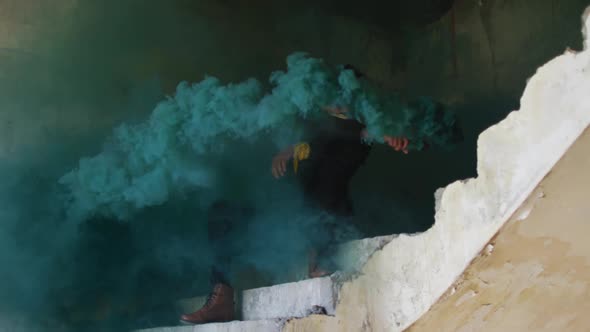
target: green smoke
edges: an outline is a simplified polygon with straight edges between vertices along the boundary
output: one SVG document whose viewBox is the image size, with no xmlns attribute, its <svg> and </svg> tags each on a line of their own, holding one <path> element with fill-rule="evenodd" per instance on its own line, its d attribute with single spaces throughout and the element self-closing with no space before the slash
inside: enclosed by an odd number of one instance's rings
<svg viewBox="0 0 590 332">
<path fill-rule="evenodd" d="M 236 84 L 222 84 L 218 78 L 208 77 L 195 84 L 181 83 L 177 88 L 175 95 L 159 103 L 147 121 L 132 125 L 123 124 L 116 129 L 101 153 L 93 157 L 81 159 L 77 168 L 62 177 L 61 182 L 68 190 L 68 210 L 70 218 L 81 220 L 93 215 L 99 215 L 127 219 L 143 208 L 164 203 L 173 195 L 195 188 L 214 191 L 225 186 L 223 177 L 219 170 L 223 168 L 235 173 L 240 168 L 228 166 L 224 161 L 238 147 L 242 148 L 253 145 L 264 136 L 278 146 L 298 142 L 302 131 L 297 129 L 298 119 L 325 117 L 322 106 L 349 106 L 353 117 L 367 126 L 368 140 L 382 142 L 383 135 L 404 136 L 412 141 L 411 149 L 421 149 L 425 144 L 446 146 L 452 143 L 456 126 L 454 116 L 440 105 L 426 98 L 407 104 L 397 95 L 380 91 L 364 80 L 357 79 L 352 71 L 330 66 L 320 59 L 313 58 L 299 52 L 287 57 L 287 70 L 272 73 L 269 80 L 273 87 L 271 93 L 265 93 L 262 83 L 252 78 Z"/>
</svg>

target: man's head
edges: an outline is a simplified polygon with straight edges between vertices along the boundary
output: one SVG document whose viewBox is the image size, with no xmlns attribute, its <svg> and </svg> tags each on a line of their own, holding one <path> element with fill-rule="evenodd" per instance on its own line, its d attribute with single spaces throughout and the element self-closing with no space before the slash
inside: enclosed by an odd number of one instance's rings
<svg viewBox="0 0 590 332">
<path fill-rule="evenodd" d="M 347 119 L 350 118 L 349 110 L 345 107 L 333 106 L 327 106 L 322 109 L 332 116 L 343 119 Z M 341 66 L 341 70 L 351 70 L 357 79 L 361 79 L 365 77 L 364 73 L 363 73 L 351 64 L 345 64 Z"/>
<path fill-rule="evenodd" d="M 357 79 L 360 79 L 365 77 L 365 74 L 362 72 L 356 67 L 351 64 L 346 64 L 342 66 L 344 70 L 351 70 L 354 74 Z"/>
</svg>

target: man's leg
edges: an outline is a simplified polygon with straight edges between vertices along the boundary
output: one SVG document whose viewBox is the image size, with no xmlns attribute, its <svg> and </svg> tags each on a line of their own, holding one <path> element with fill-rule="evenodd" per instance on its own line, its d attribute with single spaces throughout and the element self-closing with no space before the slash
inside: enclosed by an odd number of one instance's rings
<svg viewBox="0 0 590 332">
<path fill-rule="evenodd" d="M 329 275 L 337 269 L 333 259 L 338 245 L 343 242 L 350 239 L 351 220 L 354 214 L 352 201 L 349 194 L 349 182 L 353 175 L 345 170 L 332 167 L 328 162 L 317 166 L 312 175 L 312 181 L 306 182 L 303 189 L 308 206 L 322 214 L 318 223 L 316 231 L 318 235 L 309 253 L 309 277 L 314 278 Z"/>
<path fill-rule="evenodd" d="M 224 322 L 234 320 L 234 291 L 230 283 L 229 279 L 231 263 L 231 251 L 229 247 L 232 243 L 229 237 L 232 227 L 233 220 L 240 217 L 233 214 L 233 209 L 227 202 L 216 202 L 211 208 L 209 212 L 208 229 L 208 238 L 214 252 L 215 258 L 215 262 L 211 270 L 210 282 L 212 286 L 212 290 L 208 297 L 204 306 L 193 313 L 181 316 L 181 322 L 191 324 L 201 324 L 213 322 Z"/>
<path fill-rule="evenodd" d="M 339 245 L 351 240 L 355 237 L 358 233 L 352 223 L 352 216 L 340 216 L 328 215 L 320 221 L 319 229 L 318 233 L 320 234 L 319 238 L 312 247 L 309 252 L 309 277 L 313 278 L 325 276 L 334 272 L 338 267 L 335 259 Z"/>
</svg>

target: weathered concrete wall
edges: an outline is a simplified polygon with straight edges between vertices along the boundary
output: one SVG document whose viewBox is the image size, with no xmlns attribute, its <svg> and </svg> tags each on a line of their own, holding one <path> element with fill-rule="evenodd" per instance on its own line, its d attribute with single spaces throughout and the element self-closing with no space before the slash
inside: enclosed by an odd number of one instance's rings
<svg viewBox="0 0 590 332">
<path fill-rule="evenodd" d="M 521 101 L 521 109 L 510 114 L 506 119 L 482 133 L 478 141 L 478 178 L 456 182 L 437 192 L 436 224 L 425 233 L 417 235 L 401 235 L 372 256 L 357 279 L 342 286 L 335 319 L 320 320 L 314 327 L 313 331 L 402 331 L 426 312 L 464 270 L 469 263 L 519 206 L 590 123 L 590 50 L 586 49 L 583 53 L 567 52 L 541 67 L 528 83 Z M 301 326 L 314 323 L 314 318 L 290 322 L 286 331 L 299 331 Z M 584 28 L 585 32 L 590 30 L 590 18 L 586 18 Z"/>
<path fill-rule="evenodd" d="M 0 5 L 0 54 L 7 57 L 11 54 L 27 53 L 35 49 L 38 43 L 43 42 L 43 37 L 47 38 L 50 33 L 62 28 L 67 27 L 71 12 L 78 0 L 64 0 L 56 1 L 46 0 L 30 1 L 8 0 L 1 0 Z"/>
<path fill-rule="evenodd" d="M 402 89 L 409 93 L 431 94 L 450 102 L 463 102 L 476 97 L 504 95 L 519 97 L 526 83 L 526 79 L 532 75 L 538 66 L 562 52 L 564 45 L 578 49 L 581 45 L 577 34 L 580 24 L 571 18 L 579 16 L 589 2 L 585 0 L 575 0 L 564 2 L 552 0 L 486 0 L 482 1 L 456 1 L 453 10 L 436 22 L 426 26 L 396 28 L 396 21 L 387 25 L 313 11 L 293 16 L 279 24 L 277 32 L 281 38 L 277 40 L 278 54 L 284 54 L 296 50 L 306 50 L 335 63 L 348 62 L 356 64 L 372 78 L 387 87 Z M 314 38 L 307 38 L 307 31 L 313 31 Z"/>
<path fill-rule="evenodd" d="M 576 32 L 580 29 L 576 19 L 589 3 L 584 0 L 563 1 L 545 0 L 532 1 L 528 0 L 483 0 L 481 1 L 457 1 L 454 9 L 438 22 L 422 30 L 416 32 L 409 44 L 410 48 L 407 52 L 405 67 L 399 68 L 400 82 L 406 89 L 439 96 L 451 102 L 467 101 L 471 98 L 502 96 L 519 97 L 528 77 L 532 75 L 538 66 L 562 52 L 565 46 L 578 49 L 582 46 Z"/>
<path fill-rule="evenodd" d="M 586 331 L 590 324 L 590 244 L 587 239 L 590 229 L 590 209 L 588 202 L 590 191 L 590 129 L 583 134 L 540 184 L 527 201 L 514 215 L 493 240 L 489 249 L 480 254 L 445 296 L 409 330 L 413 332 L 426 331 Z"/>
<path fill-rule="evenodd" d="M 43 45 L 51 40 L 58 42 L 57 36 L 67 28 L 71 11 L 75 4 L 76 0 L 48 1 L 50 0 L 35 1 L 1 0 L 0 5 L 0 85 L 2 89 L 2 109 L 0 113 L 0 160 L 17 151 L 19 147 L 34 143 L 38 143 L 46 139 L 45 125 L 54 125 L 54 116 L 42 116 L 42 121 L 36 116 L 41 110 L 29 110 L 32 115 L 25 124 L 22 120 L 25 118 L 13 101 L 7 101 L 6 87 L 13 87 L 22 85 L 24 91 L 28 88 L 22 83 L 26 78 L 15 73 L 16 68 L 23 64 L 36 62 L 39 56 L 39 45 Z"/>
</svg>

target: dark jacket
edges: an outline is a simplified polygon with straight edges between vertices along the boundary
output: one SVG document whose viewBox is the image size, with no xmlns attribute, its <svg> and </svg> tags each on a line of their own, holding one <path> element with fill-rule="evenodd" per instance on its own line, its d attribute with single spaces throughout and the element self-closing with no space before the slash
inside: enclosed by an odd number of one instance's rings
<svg viewBox="0 0 590 332">
<path fill-rule="evenodd" d="M 365 161 L 372 147 L 361 140 L 361 133 L 365 126 L 355 120 L 342 119 L 329 116 L 306 122 L 306 141 L 310 147 L 310 154 L 308 159 L 301 161 L 298 176 L 307 202 L 313 207 L 321 209 L 336 215 L 345 216 L 352 215 L 352 204 L 349 193 L 349 185 L 356 172 Z"/>
</svg>

